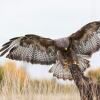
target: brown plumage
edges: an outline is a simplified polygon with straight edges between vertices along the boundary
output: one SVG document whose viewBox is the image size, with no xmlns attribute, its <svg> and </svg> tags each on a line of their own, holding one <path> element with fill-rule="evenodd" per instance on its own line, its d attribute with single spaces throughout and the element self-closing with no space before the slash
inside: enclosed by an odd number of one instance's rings
<svg viewBox="0 0 100 100">
<path fill-rule="evenodd" d="M 48 71 L 51 72 L 52 72 L 55 77 L 64 79 L 64 80 L 68 79 L 72 79 L 72 77 L 70 71 L 68 67 L 71 64 L 77 64 L 80 68 L 82 72 L 87 68 L 90 66 L 88 58 L 92 56 L 92 54 L 99 50 L 100 46 L 100 21 L 96 21 L 98 22 L 93 22 L 88 24 L 83 27 L 78 31 L 72 34 L 71 36 L 53 40 L 53 39 L 46 38 L 39 36 L 31 34 L 19 37 L 14 38 L 12 39 L 8 42 L 3 45 L 0 51 L 2 56 L 8 52 L 7 56 L 6 57 L 10 59 L 17 60 L 25 61 L 29 62 L 33 64 L 42 64 L 49 65 L 54 64 L 50 70 Z"/>
</svg>

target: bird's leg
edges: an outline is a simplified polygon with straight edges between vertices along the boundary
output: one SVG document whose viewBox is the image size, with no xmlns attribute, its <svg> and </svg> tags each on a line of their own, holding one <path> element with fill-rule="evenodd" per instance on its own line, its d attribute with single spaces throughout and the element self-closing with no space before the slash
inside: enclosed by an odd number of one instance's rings
<svg viewBox="0 0 100 100">
<path fill-rule="evenodd" d="M 66 69 L 69 65 L 74 64 L 78 66 L 79 66 L 79 64 L 76 60 L 72 61 L 67 59 L 64 59 L 63 62 L 64 69 L 65 67 Z"/>
</svg>

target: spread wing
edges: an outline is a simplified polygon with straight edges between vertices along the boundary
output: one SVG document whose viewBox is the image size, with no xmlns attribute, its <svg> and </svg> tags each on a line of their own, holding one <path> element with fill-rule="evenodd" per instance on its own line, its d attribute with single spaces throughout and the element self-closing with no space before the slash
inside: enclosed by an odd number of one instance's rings
<svg viewBox="0 0 100 100">
<path fill-rule="evenodd" d="M 70 48 L 71 51 L 74 52 L 73 55 L 75 59 L 76 62 L 76 59 L 78 63 L 81 70 L 82 71 L 84 71 L 88 66 L 89 68 L 89 62 L 87 59 L 87 57 L 92 55 L 95 52 L 99 50 L 100 46 L 100 22 L 93 22 L 88 24 L 75 33 L 73 34 L 69 37 L 68 38 L 70 41 L 70 43 L 66 42 L 66 38 L 56 41 L 56 44 L 54 40 L 48 38 L 44 38 L 39 36 L 33 35 L 26 35 L 23 37 L 19 37 L 11 39 L 10 40 L 9 42 L 5 43 L 2 47 L 0 51 L 2 56 L 7 53 L 8 53 L 6 57 L 11 59 L 25 61 L 29 62 L 33 64 L 33 63 L 46 64 L 53 64 L 54 62 L 54 66 L 48 71 L 53 72 L 53 75 L 58 78 L 68 79 L 72 79 L 72 77 L 70 71 L 68 67 L 67 66 L 65 70 L 61 62 L 57 58 L 57 52 L 64 47 L 66 48 L 66 47 Z"/>
<path fill-rule="evenodd" d="M 81 28 L 80 30 L 73 34 L 69 37 L 68 37 L 71 42 L 69 44 L 68 48 L 70 48 L 73 58 L 78 64 L 78 67 L 79 65 L 81 71 L 84 72 L 86 69 L 87 68 L 90 66 L 90 63 L 88 59 L 91 55 L 100 49 L 100 22 L 93 22 L 91 23 L 90 23 Z M 68 79 L 72 80 L 73 79 L 70 71 L 68 67 L 68 65 L 64 70 L 64 68 L 61 64 L 61 62 L 57 61 L 55 65 L 56 66 L 54 66 L 48 71 L 53 72 L 53 76 L 56 76 L 57 78 L 61 78 L 65 80 Z"/>
<path fill-rule="evenodd" d="M 94 22 L 90 23 L 86 25 L 78 31 L 70 36 L 71 40 L 72 38 L 73 43 L 73 47 L 77 53 L 85 55 L 89 55 L 90 56 L 94 53 L 100 49 L 100 22 Z"/>
<path fill-rule="evenodd" d="M 65 46 L 65 45 L 67 46 L 69 45 L 65 43 L 66 39 L 65 38 L 56 40 L 48 39 L 50 38 L 45 38 L 35 35 L 24 35 L 26 36 L 18 37 L 10 39 L 10 41 L 4 44 L 3 45 L 0 51 L 1 52 L 1 56 L 5 55 L 6 53 L 7 55 L 6 57 L 10 59 L 24 61 L 30 62 L 30 63 L 34 64 L 38 63 L 39 64 L 46 64 L 46 65 L 50 64 L 54 64 L 50 70 L 48 71 L 51 72 L 52 72 L 54 77 L 65 79 L 63 80 L 68 79 L 72 79 L 71 73 L 70 72 L 68 68 L 64 69 L 63 65 L 62 64 L 58 58 L 57 60 L 57 52 Z"/>
<path fill-rule="evenodd" d="M 18 37 L 10 39 L 10 41 L 2 45 L 2 47 L 0 51 L 1 52 L 1 56 L 5 55 L 6 53 L 7 55 L 6 57 L 10 59 L 16 60 L 25 61 L 29 62 L 33 64 L 46 64 L 46 65 L 50 64 L 54 64 L 50 70 L 48 71 L 51 72 L 52 72 L 54 77 L 65 79 L 63 80 L 68 79 L 72 79 L 71 73 L 70 72 L 68 68 L 66 69 L 65 70 L 61 62 L 57 58 L 57 52 L 66 45 L 67 47 L 68 45 L 69 44 L 64 44 L 66 40 L 65 38 L 63 39 L 53 40 L 48 38 L 44 38 L 36 35 L 24 35 L 26 36 Z"/>
<path fill-rule="evenodd" d="M 45 64 L 51 64 L 55 63 L 56 57 L 56 49 L 54 43 L 55 42 L 51 39 L 47 38 L 45 38 L 35 35 L 24 35 L 26 36 L 18 37 L 10 39 L 10 41 L 4 44 L 1 49 L 0 52 L 2 52 L 1 55 L 2 56 L 8 52 L 8 55 L 6 57 L 11 59 L 16 60 L 26 61 L 31 63 L 35 63 L 36 65 L 36 63 Z"/>
<path fill-rule="evenodd" d="M 69 48 L 67 49 L 71 51 L 74 61 L 78 63 L 78 67 L 79 66 L 81 71 L 84 72 L 86 68 L 88 68 L 90 66 L 90 62 L 89 62 L 88 58 L 92 56 L 91 55 L 100 49 L 100 22 L 94 22 L 90 23 L 81 28 L 80 30 L 73 34 L 69 37 L 68 37 L 70 41 L 69 43 L 70 44 L 66 46 Z M 53 76 L 57 77 L 58 78 L 64 79 L 64 80 L 68 79 L 72 80 L 73 79 L 70 71 L 68 67 L 68 65 L 64 70 L 64 68 L 61 63 L 62 62 L 57 61 L 55 65 L 55 66 L 52 67 L 49 71 L 49 72 L 53 72 Z M 64 45 L 64 42 L 62 42 L 64 46 L 65 48 L 66 44 Z"/>
<path fill-rule="evenodd" d="M 71 42 L 72 40 L 71 44 L 71 48 L 77 56 L 78 63 L 82 64 L 80 65 L 86 67 L 86 64 L 88 68 L 89 66 L 89 60 L 88 62 L 87 57 L 91 57 L 91 55 L 100 49 L 100 23 L 99 21 L 97 22 L 93 22 L 88 24 L 83 27 L 78 31 L 70 36 Z M 87 64 L 84 62 L 85 60 L 87 63 Z M 81 60 L 82 59 L 84 60 Z"/>
</svg>

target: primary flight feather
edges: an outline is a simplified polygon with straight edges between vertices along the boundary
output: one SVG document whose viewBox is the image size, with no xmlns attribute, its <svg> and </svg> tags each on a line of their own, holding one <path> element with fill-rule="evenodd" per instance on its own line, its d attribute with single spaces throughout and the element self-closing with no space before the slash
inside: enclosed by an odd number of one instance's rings
<svg viewBox="0 0 100 100">
<path fill-rule="evenodd" d="M 89 23 L 81 28 L 80 30 L 67 37 L 62 38 L 53 40 L 53 39 L 43 37 L 31 34 L 23 36 L 10 39 L 9 42 L 6 43 L 2 45 L 2 47 L 0 51 L 2 56 L 7 53 L 8 53 L 6 57 L 10 59 L 16 60 L 25 61 L 29 62 L 33 64 L 42 64 L 49 65 L 54 64 L 50 70 L 48 71 L 51 72 L 52 72 L 54 77 L 65 79 L 63 80 L 69 79 L 73 79 L 68 66 L 72 64 L 77 64 L 80 68 L 82 72 L 87 68 L 90 66 L 88 58 L 92 56 L 92 54 L 99 50 L 100 46 L 100 21 L 95 21 L 97 22 L 93 22 Z"/>
</svg>

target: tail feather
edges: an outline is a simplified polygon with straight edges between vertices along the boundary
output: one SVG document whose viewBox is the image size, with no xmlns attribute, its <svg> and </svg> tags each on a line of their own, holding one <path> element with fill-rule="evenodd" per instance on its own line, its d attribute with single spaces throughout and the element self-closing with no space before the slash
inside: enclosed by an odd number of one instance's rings
<svg viewBox="0 0 100 100">
<path fill-rule="evenodd" d="M 73 79 L 70 71 L 69 66 L 65 66 L 67 67 L 65 69 L 59 60 L 55 62 L 57 63 L 53 65 L 55 66 L 51 66 L 53 67 L 49 70 L 49 72 L 54 74 L 52 75 L 56 77 L 59 79 L 68 80 L 66 79 L 72 80 Z M 81 71 L 83 72 L 90 66 L 89 61 L 82 56 L 78 55 L 77 56 L 78 60 L 77 58 L 78 62 L 78 65 Z"/>
<path fill-rule="evenodd" d="M 62 63 L 61 65 L 60 61 L 56 61 L 56 65 L 55 63 L 53 67 L 52 65 L 52 67 L 49 71 L 49 72 L 54 74 L 52 75 L 56 77 L 59 79 L 68 80 L 66 79 L 72 80 L 72 76 L 68 67 L 65 68 L 67 69 L 64 69 Z"/>
</svg>

